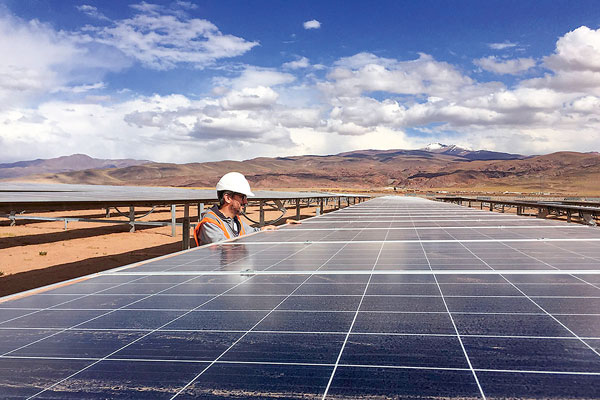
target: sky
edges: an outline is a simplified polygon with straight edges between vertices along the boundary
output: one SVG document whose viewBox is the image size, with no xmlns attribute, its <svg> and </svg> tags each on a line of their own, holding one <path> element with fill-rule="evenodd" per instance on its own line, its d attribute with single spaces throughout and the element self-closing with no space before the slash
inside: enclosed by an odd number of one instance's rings
<svg viewBox="0 0 600 400">
<path fill-rule="evenodd" d="M 471 148 L 526 154 L 543 154 L 559 151 L 600 151 L 600 8 L 597 1 L 453 0 L 392 1 L 240 0 L 172 1 L 0 0 L 0 163 L 82 153 L 98 158 L 129 158 L 182 163 L 312 154 L 323 155 L 361 149 L 415 149 L 437 142 Z"/>
</svg>

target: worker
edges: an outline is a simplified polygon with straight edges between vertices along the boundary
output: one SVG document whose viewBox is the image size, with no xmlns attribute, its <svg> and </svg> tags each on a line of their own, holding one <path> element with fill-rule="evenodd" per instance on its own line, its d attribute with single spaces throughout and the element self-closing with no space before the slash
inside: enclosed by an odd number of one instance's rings
<svg viewBox="0 0 600 400">
<path fill-rule="evenodd" d="M 220 179 L 216 186 L 218 204 L 215 205 L 205 213 L 203 218 L 196 227 L 194 234 L 197 246 L 201 245 L 216 242 L 241 236 L 258 231 L 274 230 L 277 228 L 271 225 L 260 228 L 254 228 L 241 219 L 241 215 L 245 206 L 248 202 L 247 198 L 254 195 L 250 189 L 250 186 L 243 174 L 236 172 L 229 172 Z"/>
</svg>

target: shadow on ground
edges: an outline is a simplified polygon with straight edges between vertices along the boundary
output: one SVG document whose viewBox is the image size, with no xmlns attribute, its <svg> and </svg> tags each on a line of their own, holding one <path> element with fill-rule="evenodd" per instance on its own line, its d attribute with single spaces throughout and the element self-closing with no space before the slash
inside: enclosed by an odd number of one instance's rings
<svg viewBox="0 0 600 400">
<path fill-rule="evenodd" d="M 169 244 L 132 251 L 113 255 L 89 258 L 84 260 L 59 265 L 41 269 L 18 273 L 0 277 L 0 296 L 4 296 L 36 288 L 106 270 L 157 257 L 176 252 L 181 250 L 181 242 L 177 242 Z"/>
</svg>

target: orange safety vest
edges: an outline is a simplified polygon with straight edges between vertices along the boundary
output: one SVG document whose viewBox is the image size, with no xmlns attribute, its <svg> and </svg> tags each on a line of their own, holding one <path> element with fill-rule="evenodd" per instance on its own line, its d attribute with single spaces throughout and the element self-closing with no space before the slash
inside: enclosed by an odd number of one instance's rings
<svg viewBox="0 0 600 400">
<path fill-rule="evenodd" d="M 211 210 L 209 210 L 200 222 L 196 227 L 194 231 L 194 236 L 197 246 L 200 246 L 200 231 L 202 226 L 206 223 L 210 223 L 215 225 L 219 227 L 223 232 L 226 239 L 230 239 L 231 237 L 227 228 L 224 223 L 218 215 Z M 245 235 L 244 225 L 241 220 L 239 221 L 240 229 L 239 236 Z"/>
</svg>

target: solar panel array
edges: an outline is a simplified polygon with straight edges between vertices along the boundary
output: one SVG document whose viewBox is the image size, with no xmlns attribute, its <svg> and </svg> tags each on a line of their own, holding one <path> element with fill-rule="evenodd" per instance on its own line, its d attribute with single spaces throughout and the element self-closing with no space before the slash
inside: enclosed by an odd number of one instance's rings
<svg viewBox="0 0 600 400">
<path fill-rule="evenodd" d="M 215 189 L 190 189 L 171 187 L 117 186 L 103 185 L 57 184 L 22 183 L 3 182 L 0 192 L 0 203 L 7 203 L 11 202 L 20 203 L 30 202 L 43 204 L 47 202 L 62 202 L 71 203 L 79 201 L 104 201 L 108 202 L 121 201 L 146 201 L 167 202 L 177 200 L 212 201 L 217 199 Z M 367 197 L 363 195 L 300 191 L 299 192 L 254 190 L 255 195 L 249 200 L 268 199 L 282 199 L 344 197 Z"/>
<path fill-rule="evenodd" d="M 233 241 L 192 250 L 99 274 L 83 281 L 55 286 L 44 292 L 21 296 L 0 303 L 0 398 L 278 398 L 462 398 L 600 398 L 600 230 L 594 228 L 471 209 L 416 198 L 388 197 L 375 199 L 271 232 L 261 232 Z"/>
</svg>

